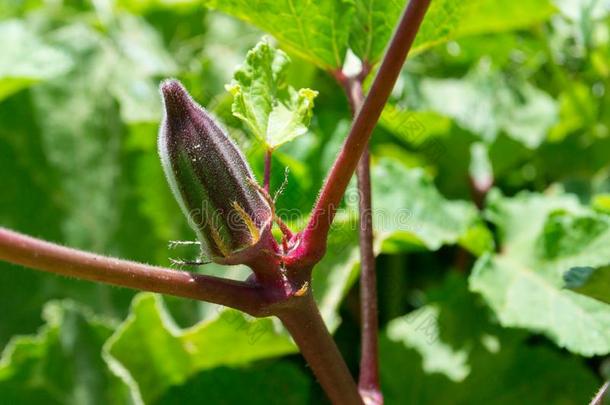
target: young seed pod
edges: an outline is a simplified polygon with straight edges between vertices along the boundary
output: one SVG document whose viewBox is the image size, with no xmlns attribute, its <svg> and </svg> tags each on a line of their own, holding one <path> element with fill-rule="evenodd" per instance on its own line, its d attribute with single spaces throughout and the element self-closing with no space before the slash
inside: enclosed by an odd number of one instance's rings
<svg viewBox="0 0 610 405">
<path fill-rule="evenodd" d="M 165 116 L 161 126 L 158 141 L 158 150 L 167 179 L 175 197 L 200 241 L 203 258 L 220 263 L 230 264 L 243 263 L 244 251 L 257 244 L 261 237 L 270 234 L 272 212 L 267 202 L 253 185 L 253 176 L 248 164 L 239 150 L 208 112 L 196 103 L 177 80 L 166 80 L 161 85 L 165 109 Z"/>
</svg>

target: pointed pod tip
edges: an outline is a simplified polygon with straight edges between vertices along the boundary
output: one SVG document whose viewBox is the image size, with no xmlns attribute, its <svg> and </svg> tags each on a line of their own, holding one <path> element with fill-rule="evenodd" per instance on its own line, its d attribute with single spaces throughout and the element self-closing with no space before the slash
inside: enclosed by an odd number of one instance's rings
<svg viewBox="0 0 610 405">
<path fill-rule="evenodd" d="M 175 117 L 182 116 L 187 111 L 189 106 L 193 104 L 193 102 L 189 94 L 182 84 L 177 79 L 165 79 L 160 85 L 160 90 L 163 98 L 166 115 L 169 117 Z"/>
<path fill-rule="evenodd" d="M 162 81 L 160 85 L 160 89 L 162 94 L 164 98 L 172 97 L 177 94 L 182 94 L 186 93 L 186 91 L 182 84 L 176 79 L 170 78 Z"/>
</svg>

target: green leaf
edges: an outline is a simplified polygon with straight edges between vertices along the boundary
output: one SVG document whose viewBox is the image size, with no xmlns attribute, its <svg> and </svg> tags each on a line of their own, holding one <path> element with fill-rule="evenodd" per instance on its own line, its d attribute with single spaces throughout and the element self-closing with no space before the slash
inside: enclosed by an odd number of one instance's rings
<svg viewBox="0 0 610 405">
<path fill-rule="evenodd" d="M 573 132 L 583 129 L 594 120 L 598 113 L 596 104 L 594 103 L 590 93 L 590 88 L 580 82 L 573 82 L 566 85 L 567 89 L 563 89 L 558 97 L 559 107 L 559 120 L 549 134 L 549 139 L 556 141 L 560 141 Z"/>
<path fill-rule="evenodd" d="M 420 169 L 408 169 L 395 161 L 383 158 L 373 167 L 373 205 L 376 236 L 380 242 L 384 243 L 384 250 L 391 252 L 395 251 L 401 246 L 423 247 L 430 250 L 436 250 L 443 245 L 456 243 L 467 230 L 477 219 L 477 209 L 470 203 L 463 201 L 449 201 L 438 192 L 431 178 Z"/>
<path fill-rule="evenodd" d="M 286 83 L 286 70 L 290 61 L 288 57 L 283 51 L 275 49 L 268 42 L 262 41 L 248 53 L 245 63 L 235 71 L 233 82 L 227 88 L 233 96 L 232 113 L 246 124 L 257 138 L 264 142 L 267 147 L 273 149 L 306 133 L 311 118 L 314 105 L 313 101 L 318 93 L 310 89 L 304 88 L 297 91 Z"/>
<path fill-rule="evenodd" d="M 0 61 L 0 101 L 14 93 L 30 86 L 61 75 L 67 72 L 72 66 L 72 60 L 69 55 L 57 48 L 47 44 L 20 20 L 8 20 L 0 22 L 0 49 L 2 49 L 2 57 Z"/>
<path fill-rule="evenodd" d="M 466 4 L 455 34 L 452 39 L 473 35 L 478 35 L 488 33 L 496 33 L 516 30 L 531 27 L 546 20 L 554 14 L 555 8 L 552 1 L 548 0 L 534 0 L 519 4 L 509 0 L 476 0 Z"/>
<path fill-rule="evenodd" d="M 284 0 L 280 1 L 260 0 L 204 0 L 204 6 L 227 13 L 252 24 L 276 37 L 287 50 L 311 62 L 324 69 L 331 70 L 342 67 L 347 48 L 350 25 L 353 14 L 352 0 L 331 0 L 314 2 L 303 0 Z"/>
<path fill-rule="evenodd" d="M 509 0 L 474 0 L 467 2 L 452 0 L 435 0 L 431 4 L 415 40 L 411 53 L 418 53 L 444 42 L 467 36 L 495 32 L 508 31 L 530 26 L 546 19 L 553 13 L 554 9 L 548 0 L 534 0 L 521 5 Z M 403 0 L 376 1 L 372 0 L 355 0 L 356 11 L 350 38 L 350 46 L 360 58 L 374 64 L 378 62 L 407 3 Z"/>
<path fill-rule="evenodd" d="M 597 378 L 580 358 L 570 357 L 542 345 L 530 345 L 521 333 L 500 328 L 489 320 L 487 311 L 466 288 L 463 278 L 453 275 L 445 280 L 442 286 L 429 292 L 428 304 L 404 316 L 391 320 L 381 339 L 381 379 L 385 402 L 393 404 L 488 404 L 499 405 L 519 403 L 528 404 L 550 403 L 557 404 L 577 404 L 586 402 L 598 384 Z"/>
<path fill-rule="evenodd" d="M 122 381 L 112 374 L 102 358 L 101 352 L 103 344 L 112 333 L 114 325 L 106 320 L 99 318 L 72 301 L 46 303 L 43 313 L 43 317 L 46 323 L 36 336 L 27 336 L 15 337 L 6 348 L 0 361 L 0 395 L 4 403 L 17 404 L 43 403 L 48 404 L 130 404 L 129 391 Z"/>
<path fill-rule="evenodd" d="M 400 0 L 377 1 L 371 0 L 355 0 L 356 11 L 350 38 L 350 46 L 360 58 L 373 64 L 378 62 L 391 37 L 400 16 L 405 8 L 407 2 Z M 447 40 L 459 21 L 459 17 L 463 7 L 461 2 L 450 0 L 440 0 L 432 2 L 426 15 L 413 45 L 413 52 L 422 51 L 436 44 Z"/>
<path fill-rule="evenodd" d="M 289 337 L 277 332 L 271 319 L 250 319 L 240 312 L 233 310 L 220 311 L 215 319 L 202 322 L 188 329 L 181 329 L 176 326 L 164 307 L 159 296 L 147 292 L 137 296 L 133 301 L 131 314 L 108 341 L 105 350 L 107 360 L 116 374 L 121 376 L 146 403 L 151 403 L 163 396 L 173 386 L 180 385 L 196 374 L 201 371 L 223 366 L 241 366 L 257 360 L 294 352 L 295 348 Z"/>
<path fill-rule="evenodd" d="M 543 142 L 548 131 L 557 120 L 557 106 L 553 99 L 544 92 L 523 81 L 513 84 L 501 73 L 492 67 L 488 60 L 484 59 L 462 79 L 424 79 L 421 85 L 422 92 L 429 108 L 454 119 L 462 127 L 480 136 L 484 140 L 492 144 L 500 132 L 504 132 L 509 136 L 530 148 L 535 148 Z"/>
<path fill-rule="evenodd" d="M 478 221 L 478 220 L 473 223 L 459 239 L 459 244 L 470 252 L 476 256 L 480 256 L 487 252 L 493 251 L 495 247 L 494 237 L 490 229 L 485 225 L 483 221 Z"/>
<path fill-rule="evenodd" d="M 501 324 L 508 327 L 521 327 L 546 334 L 560 346 L 576 353 L 588 356 L 610 353 L 610 307 L 598 301 L 564 289 L 563 273 L 574 266 L 607 264 L 610 260 L 610 256 L 607 247 L 610 235 L 607 218 L 596 216 L 579 205 L 573 197 L 562 195 L 550 196 L 522 193 L 512 199 L 503 197 L 497 192 L 492 192 L 488 200 L 489 208 L 488 217 L 498 228 L 501 239 L 501 254 L 485 255 L 478 260 L 470 278 L 470 289 L 481 294 L 496 313 Z"/>
<path fill-rule="evenodd" d="M 293 364 L 276 360 L 269 364 L 256 365 L 245 368 L 235 368 L 221 367 L 200 373 L 181 386 L 173 387 L 156 403 L 160 405 L 195 403 L 214 405 L 227 404 L 245 404 L 262 405 L 276 403 L 280 398 L 282 404 L 291 405 L 305 405 L 313 403 L 309 393 L 313 382 L 307 374 L 307 370 L 300 368 Z"/>
<path fill-rule="evenodd" d="M 440 333 L 438 322 L 440 311 L 438 307 L 430 305 L 418 309 L 404 316 L 392 320 L 387 327 L 387 336 L 389 340 L 402 343 L 406 347 L 416 350 L 422 357 L 422 368 L 425 373 L 439 373 L 445 375 L 448 379 L 458 382 L 463 380 L 471 372 L 467 362 L 468 356 L 468 350 L 456 350 L 449 344 L 442 341 L 438 338 Z"/>
<path fill-rule="evenodd" d="M 4 101 L 2 107 L 0 135 L 4 151 L 13 151 L 10 180 L 2 183 L 3 187 L 10 187 L 13 181 L 19 181 L 15 190 L 23 189 L 23 193 L 7 192 L 1 204 L 12 206 L 10 210 L 2 210 L 11 220 L 3 219 L 3 223 L 24 231 L 62 243 L 108 253 L 116 242 L 114 233 L 119 222 L 120 213 L 116 206 L 119 184 L 121 125 L 116 102 L 107 92 L 110 69 L 114 60 L 99 33 L 80 23 L 74 23 L 45 34 L 45 41 L 75 62 L 70 72 L 45 81 Z M 6 331 L 30 332 L 38 322 L 41 303 L 56 297 L 70 297 L 110 316 L 120 316 L 127 308 L 132 291 L 89 283 L 83 283 L 70 279 L 50 277 L 41 274 L 27 273 L 13 276 L 15 284 L 25 283 L 28 298 L 22 302 L 24 307 L 3 318 L 2 323 Z M 19 326 L 12 323 L 12 317 L 19 319 Z M 35 26 L 28 26 L 28 30 L 33 31 Z"/>
<path fill-rule="evenodd" d="M 494 257 L 484 256 L 477 262 L 471 277 L 471 288 L 475 291 L 481 293 L 497 314 L 502 325 L 509 327 L 521 327 L 546 334 L 560 346 L 579 354 L 587 356 L 610 353 L 610 307 L 602 303 L 567 290 L 561 290 L 562 284 L 538 268 L 529 267 L 503 256 Z"/>
<path fill-rule="evenodd" d="M 579 293 L 596 299 L 604 302 L 610 305 L 610 267 L 606 266 L 601 268 L 585 267 L 574 267 L 564 274 L 564 278 L 566 285 L 566 287 Z"/>
<path fill-rule="evenodd" d="M 436 136 L 445 134 L 449 132 L 451 127 L 451 119 L 433 111 L 412 111 L 400 108 L 391 104 L 387 104 L 384 109 L 380 119 L 379 124 L 389 131 L 400 140 L 419 150 L 429 148 L 428 143 Z"/>
<path fill-rule="evenodd" d="M 562 273 L 571 267 L 585 264 L 591 266 L 605 265 L 610 263 L 610 217 L 594 213 L 584 209 L 575 213 L 562 211 L 554 212 L 549 215 L 543 229 L 543 232 L 538 241 L 538 247 L 539 260 L 547 262 L 552 268 Z"/>
</svg>

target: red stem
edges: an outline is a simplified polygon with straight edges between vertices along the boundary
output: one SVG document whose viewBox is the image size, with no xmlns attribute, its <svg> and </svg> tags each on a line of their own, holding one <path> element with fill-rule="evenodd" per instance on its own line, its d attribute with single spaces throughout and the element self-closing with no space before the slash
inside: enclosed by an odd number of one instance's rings
<svg viewBox="0 0 610 405">
<path fill-rule="evenodd" d="M 299 300 L 298 304 L 279 312 L 278 316 L 297 344 L 332 403 L 338 405 L 359 405 L 363 404 L 354 381 L 339 351 L 326 327 L 310 292 L 303 297 L 295 298 Z"/>
<path fill-rule="evenodd" d="M 356 173 L 358 182 L 359 200 L 359 240 L 361 263 L 360 286 L 361 332 L 361 354 L 360 361 L 359 390 L 367 405 L 383 405 L 383 397 L 380 386 L 379 373 L 378 346 L 378 320 L 376 275 L 375 258 L 373 245 L 374 237 L 373 232 L 370 163 L 370 155 L 368 144 L 358 164 Z M 362 106 L 364 99 L 362 84 L 366 77 L 366 73 L 362 73 L 356 77 L 349 78 L 340 73 L 336 75 L 336 78 L 345 90 L 354 116 Z"/>
<path fill-rule="evenodd" d="M 344 194 L 350 179 L 354 173 L 357 165 L 396 81 L 430 3 L 430 0 L 411 0 L 402 16 L 369 92 L 354 122 L 343 146 L 326 180 L 319 197 L 314 207 L 308 224 L 303 232 L 299 249 L 294 254 L 294 261 L 299 260 L 312 263 L 318 262 L 325 252 L 327 236 L 337 208 Z"/>
<path fill-rule="evenodd" d="M 0 259 L 36 269 L 66 276 L 105 283 L 123 287 L 155 292 L 182 297 L 206 301 L 238 309 L 254 316 L 264 315 L 265 300 L 259 287 L 248 283 L 169 269 L 98 255 L 62 246 L 24 235 L 4 228 L 0 228 Z"/>
<path fill-rule="evenodd" d="M 375 259 L 373 247 L 373 234 L 370 165 L 370 158 L 368 148 L 361 158 L 357 171 L 358 186 L 360 195 L 359 206 L 360 230 L 359 228 L 361 265 L 360 285 L 361 315 L 361 351 L 359 385 L 360 394 L 367 399 L 367 404 L 383 405 L 383 396 L 380 388 L 379 375 L 378 348 L 378 315 Z"/>
<path fill-rule="evenodd" d="M 265 155 L 264 177 L 263 186 L 264 190 L 268 193 L 269 193 L 270 187 L 271 169 L 272 159 L 272 149 L 267 149 Z"/>
</svg>

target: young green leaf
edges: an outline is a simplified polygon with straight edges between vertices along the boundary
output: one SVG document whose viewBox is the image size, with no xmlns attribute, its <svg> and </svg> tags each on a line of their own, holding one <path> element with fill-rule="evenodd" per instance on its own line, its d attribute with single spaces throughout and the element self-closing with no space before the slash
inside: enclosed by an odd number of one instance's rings
<svg viewBox="0 0 610 405">
<path fill-rule="evenodd" d="M 248 53 L 245 63 L 235 71 L 233 82 L 226 87 L 234 97 L 232 108 L 233 115 L 241 119 L 250 129 L 257 138 L 264 142 L 267 147 L 273 149 L 293 139 L 306 133 L 312 115 L 313 101 L 318 93 L 313 90 L 305 88 L 296 90 L 286 83 L 286 70 L 290 61 L 289 57 L 282 51 L 273 47 L 267 41 L 262 41 Z"/>
</svg>

